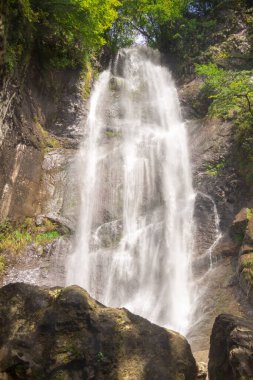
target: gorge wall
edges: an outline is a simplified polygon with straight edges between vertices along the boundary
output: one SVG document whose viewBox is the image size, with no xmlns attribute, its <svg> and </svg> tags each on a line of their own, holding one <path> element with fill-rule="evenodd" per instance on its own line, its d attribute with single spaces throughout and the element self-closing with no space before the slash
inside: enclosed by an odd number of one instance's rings
<svg viewBox="0 0 253 380">
<path fill-rule="evenodd" d="M 71 235 L 75 229 L 76 213 L 78 206 L 78 190 L 76 186 L 77 174 L 72 164 L 75 158 L 77 148 L 83 135 L 83 127 L 86 117 L 86 78 L 77 70 L 43 70 L 34 59 L 24 72 L 16 73 L 12 78 L 2 77 L 0 96 L 1 103 L 0 118 L 0 218 L 2 238 L 6 231 L 6 221 L 9 220 L 14 233 L 27 231 L 35 236 L 47 233 L 58 232 L 53 237 L 40 244 L 27 240 L 27 244 L 17 253 L 10 248 L 2 247 L 0 253 L 0 273 L 2 284 L 25 279 L 43 285 L 64 285 L 64 260 L 73 240 Z M 197 193 L 195 212 L 196 227 L 195 236 L 196 241 L 193 268 L 196 278 L 200 279 L 199 307 L 196 313 L 196 325 L 189 336 L 194 351 L 207 351 L 209 347 L 209 336 L 214 319 L 219 313 L 228 312 L 242 316 L 252 316 L 252 310 L 248 301 L 252 294 L 252 283 L 249 275 L 245 278 L 240 254 L 243 252 L 248 255 L 252 252 L 252 239 L 249 235 L 252 223 L 249 222 L 253 205 L 253 193 L 238 165 L 238 150 L 235 142 L 233 119 L 225 122 L 207 115 L 207 111 L 210 100 L 201 91 L 202 79 L 193 72 L 193 65 L 186 62 L 180 73 L 174 68 L 174 74 L 178 81 L 178 88 L 183 114 L 186 118 L 192 159 L 194 186 Z M 207 55 L 221 56 L 231 48 L 230 54 L 234 56 L 245 55 L 251 48 L 244 17 L 234 18 L 224 14 L 212 38 L 213 43 L 203 53 L 202 60 Z M 3 29 L 0 21 L 0 61 L 4 47 Z M 242 65 L 243 58 L 235 58 L 230 64 Z M 223 236 L 218 239 L 216 208 L 220 220 L 218 233 Z M 241 218 L 234 219 L 241 209 L 246 210 Z M 240 238 L 238 241 L 238 230 L 232 229 L 239 224 L 244 226 L 239 231 Z M 210 261 L 210 249 L 217 238 L 217 244 L 212 248 Z M 247 249 L 242 251 L 243 238 L 246 245 Z M 27 225 L 27 217 L 33 221 Z M 209 271 L 211 263 L 214 269 Z M 227 65 L 227 61 L 219 64 Z"/>
<path fill-rule="evenodd" d="M 215 316 L 224 312 L 238 315 L 252 317 L 252 306 L 250 302 L 251 297 L 252 281 L 249 276 L 244 280 L 246 270 L 242 274 L 241 256 L 243 251 L 241 247 L 245 231 L 250 229 L 247 225 L 249 221 L 253 204 L 252 191 L 252 186 L 247 180 L 240 167 L 240 149 L 236 140 L 236 130 L 233 118 L 225 120 L 212 116 L 208 112 L 210 101 L 204 87 L 203 77 L 193 75 L 192 66 L 193 62 L 204 63 L 211 57 L 211 61 L 216 62 L 219 67 L 230 69 L 247 69 L 247 56 L 251 48 L 251 37 L 246 21 L 246 14 L 225 11 L 219 13 L 217 27 L 207 40 L 205 49 L 199 50 L 195 59 L 184 66 L 185 74 L 179 74 L 179 93 L 184 116 L 187 120 L 192 157 L 194 188 L 197 192 L 195 208 L 196 231 L 195 236 L 196 241 L 195 252 L 196 256 L 192 266 L 196 277 L 204 275 L 198 283 L 202 290 L 199 295 L 199 309 L 196 314 L 197 327 L 192 330 L 191 341 L 196 350 L 208 350 L 209 342 L 204 337 L 210 333 Z M 240 219 L 244 219 L 244 230 L 238 233 L 234 227 Z M 182 75 L 188 76 L 188 80 L 182 82 Z M 239 216 L 234 222 L 235 216 L 243 214 L 244 218 Z M 248 241 L 247 237 L 247 231 L 244 239 Z M 248 252 L 253 248 L 248 246 Z M 200 356 L 206 353 L 202 352 Z"/>
<path fill-rule="evenodd" d="M 17 280 L 23 277 L 30 281 L 33 274 L 28 271 L 36 268 L 41 255 L 46 252 L 48 262 L 43 264 L 45 274 L 52 265 L 50 259 L 52 252 L 59 243 L 60 249 L 64 251 L 64 245 L 68 246 L 69 242 L 68 236 L 74 230 L 77 201 L 76 175 L 72 165 L 80 139 L 83 133 L 83 125 L 86 114 L 86 102 L 84 92 L 85 76 L 81 75 L 80 70 L 61 70 L 40 68 L 34 60 L 25 71 L 15 73 L 12 77 L 3 77 L 1 91 L 0 158 L 1 162 L 0 173 L 0 219 L 2 238 L 8 243 L 8 235 L 10 248 L 3 244 L 1 248 L 2 271 L 1 276 L 3 282 L 3 271 L 7 270 L 7 282 L 14 276 Z M 32 236 L 39 235 L 45 241 L 40 244 L 35 245 Z M 23 250 L 23 255 L 15 254 Z M 17 273 L 22 268 L 19 278 Z M 12 268 L 11 273 L 6 269 Z"/>
</svg>

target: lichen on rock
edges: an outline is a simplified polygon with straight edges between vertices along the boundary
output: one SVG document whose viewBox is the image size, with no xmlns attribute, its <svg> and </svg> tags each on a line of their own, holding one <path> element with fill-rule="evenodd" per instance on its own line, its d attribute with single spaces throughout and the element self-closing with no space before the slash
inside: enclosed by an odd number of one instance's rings
<svg viewBox="0 0 253 380">
<path fill-rule="evenodd" d="M 40 379 L 62 379 L 131 380 L 180 380 L 195 380 L 197 369 L 189 344 L 181 335 L 155 325 L 125 309 L 114 309 L 105 307 L 91 298 L 86 291 L 79 287 L 73 286 L 66 288 L 45 289 L 25 284 L 10 284 L 0 289 L 0 378 L 29 380 Z"/>
</svg>

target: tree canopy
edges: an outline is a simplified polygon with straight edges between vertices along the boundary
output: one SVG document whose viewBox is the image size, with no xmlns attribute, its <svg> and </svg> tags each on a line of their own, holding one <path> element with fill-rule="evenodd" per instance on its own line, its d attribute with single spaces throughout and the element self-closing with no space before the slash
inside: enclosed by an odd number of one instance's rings
<svg viewBox="0 0 253 380">
<path fill-rule="evenodd" d="M 12 68 L 17 60 L 27 51 L 28 46 L 32 45 L 32 49 L 40 54 L 40 58 L 59 67 L 71 66 L 75 66 L 81 63 L 86 55 L 98 50 L 102 45 L 106 43 L 104 36 L 105 31 L 110 28 L 117 17 L 117 8 L 121 3 L 117 0 L 8 0 L 2 7 L 7 35 L 7 64 Z"/>
<path fill-rule="evenodd" d="M 173 21 L 180 17 L 189 3 L 189 0 L 138 0 L 140 1 L 132 0 L 122 0 L 121 5 L 118 10 L 118 14 L 119 16 L 114 25 L 111 32 L 112 42 L 116 42 L 117 48 L 127 43 L 131 44 L 133 41 L 136 34 L 141 34 L 149 44 L 155 46 L 161 35 L 161 29 L 165 24 Z"/>
<path fill-rule="evenodd" d="M 184 9 L 188 2 L 187 0 L 141 0 L 137 1 L 133 0 L 124 0 L 121 7 L 119 11 L 122 19 L 127 23 L 131 24 L 130 25 L 149 39 L 153 39 L 157 37 L 157 33 L 159 33 L 159 27 L 168 21 L 173 20 L 179 17 Z"/>
<path fill-rule="evenodd" d="M 116 7 L 120 4 L 118 0 L 34 0 L 30 0 L 34 12 L 38 15 L 37 21 L 38 41 L 41 47 L 51 48 L 57 51 L 56 59 L 64 65 L 66 63 L 74 64 L 81 60 L 81 57 L 86 55 L 96 50 L 106 43 L 104 36 L 104 32 L 110 27 L 117 16 Z M 64 63 L 64 56 L 66 60 Z"/>
<path fill-rule="evenodd" d="M 36 51 L 42 61 L 61 67 L 81 65 L 85 56 L 98 52 L 103 45 L 107 44 L 112 50 L 131 45 L 139 33 L 149 45 L 165 50 L 169 50 L 172 54 L 182 52 L 180 58 L 184 58 L 182 54 L 191 56 L 196 53 L 196 45 L 201 48 L 208 43 L 208 36 L 215 25 L 215 18 L 205 18 L 208 14 L 219 13 L 220 7 L 229 7 L 238 5 L 247 0 L 131 0 L 7 0 L 1 4 L 1 11 L 5 17 L 5 28 L 7 32 L 7 65 L 10 69 L 14 67 L 16 62 L 29 50 Z"/>
</svg>

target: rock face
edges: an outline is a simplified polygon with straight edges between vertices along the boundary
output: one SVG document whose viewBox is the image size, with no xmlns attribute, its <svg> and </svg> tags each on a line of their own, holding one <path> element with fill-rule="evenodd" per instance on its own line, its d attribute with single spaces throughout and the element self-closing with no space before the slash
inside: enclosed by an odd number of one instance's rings
<svg viewBox="0 0 253 380">
<path fill-rule="evenodd" d="M 248 209 L 246 208 L 242 208 L 238 214 L 235 217 L 230 228 L 230 235 L 234 238 L 242 236 L 243 237 L 245 233 L 248 223 Z"/>
<path fill-rule="evenodd" d="M 24 78 L 6 78 L 0 86 L 0 101 L 1 105 L 0 118 L 0 222 L 6 219 L 17 220 L 27 216 L 33 217 L 43 212 L 45 196 L 50 197 L 50 192 L 55 192 L 59 203 L 59 190 L 67 174 L 67 170 L 63 171 L 62 164 L 59 173 L 55 167 L 51 167 L 49 175 L 52 180 L 45 182 L 45 171 L 44 167 L 49 160 L 53 161 L 52 155 L 58 151 L 67 158 L 74 155 L 83 132 L 84 121 L 86 116 L 85 101 L 82 96 L 82 88 L 83 84 L 78 70 L 67 70 L 60 72 L 56 70 L 40 71 L 35 65 L 30 67 Z M 57 204 L 57 212 L 61 204 Z M 1 19 L 0 21 L 0 35 L 1 33 Z M 1 54 L 1 40 L 0 42 L 0 56 Z"/>
<path fill-rule="evenodd" d="M 203 50 L 202 46 L 196 55 L 196 59 L 192 59 L 193 50 L 189 55 L 191 61 L 187 65 L 185 60 L 179 59 L 183 64 L 183 74 L 180 62 L 174 69 L 179 85 L 179 95 L 181 103 L 183 116 L 187 121 L 189 144 L 191 156 L 194 188 L 196 192 L 194 220 L 195 220 L 195 242 L 193 262 L 193 271 L 200 294 L 195 318 L 197 322 L 188 336 L 194 351 L 207 350 L 209 346 L 209 338 L 214 320 L 218 314 L 227 313 L 242 315 L 248 314 L 246 303 L 253 295 L 253 256 L 239 256 L 244 258 L 237 271 L 238 252 L 248 223 L 247 207 L 252 207 L 252 193 L 245 181 L 240 169 L 237 143 L 232 119 L 224 121 L 211 116 L 207 111 L 211 101 L 207 92 L 202 85 L 203 78 L 196 76 L 195 70 L 190 70 L 193 62 L 203 64 L 213 61 L 219 66 L 234 70 L 235 66 L 242 70 L 244 55 L 246 56 L 251 44 L 248 38 L 246 18 L 240 16 L 237 12 L 227 9 L 219 10 L 216 25 L 212 32 L 208 27 L 209 36 L 204 40 L 208 43 Z M 185 56 L 189 46 L 188 39 L 181 39 L 179 52 L 178 56 L 183 52 Z M 229 232 L 229 228 L 237 213 L 238 217 Z M 247 297 L 244 303 L 244 294 L 240 291 L 239 282 Z M 248 252 L 249 244 L 242 249 Z M 177 49 L 176 41 L 173 49 Z M 240 274 L 238 279 L 238 270 Z"/>
<path fill-rule="evenodd" d="M 240 287 L 246 295 L 249 302 L 253 305 L 253 225 L 252 208 L 243 208 L 236 216 L 230 228 L 230 234 L 237 246 L 236 252 L 238 257 L 237 268 L 237 273 Z"/>
<path fill-rule="evenodd" d="M 0 14 L 0 163 L 0 225 L 4 225 L 7 219 L 13 223 L 21 222 L 27 218 L 40 219 L 44 217 L 67 227 L 68 230 L 74 231 L 77 211 L 79 188 L 76 184 L 77 175 L 74 163 L 76 159 L 77 149 L 85 128 L 86 110 L 86 100 L 83 96 L 84 79 L 78 69 L 57 70 L 52 68 L 41 68 L 36 59 L 31 62 L 29 68 L 24 72 L 15 72 L 11 77 L 5 76 L 1 81 L 1 39 L 2 27 Z M 62 250 L 62 240 L 57 244 L 52 245 L 46 256 L 35 246 L 22 250 L 22 255 L 15 258 L 13 254 L 8 255 L 5 251 L 0 249 L 0 258 L 5 262 L 4 271 L 0 271 L 0 285 L 10 281 L 18 281 L 35 282 L 40 277 L 42 281 L 35 284 L 44 285 L 46 277 L 51 279 L 46 285 L 51 286 L 64 284 L 64 256 L 71 242 L 65 240 L 65 248 Z M 52 248 L 61 245 L 60 255 Z M 58 258 L 62 264 L 55 265 Z M 12 266 L 9 256 L 14 259 Z"/>
<path fill-rule="evenodd" d="M 0 12 L 0 75 L 1 73 L 2 66 L 4 62 L 5 45 L 4 30 L 3 16 Z"/>
<path fill-rule="evenodd" d="M 253 339 L 253 321 L 238 317 L 235 317 L 231 315 L 223 314 L 217 317 L 214 324 L 212 332 L 210 344 L 209 365 L 209 380 L 253 380 L 253 347 L 252 343 Z"/>
<path fill-rule="evenodd" d="M 137 380 L 196 380 L 196 365 L 187 341 L 180 335 L 157 326 L 138 316 L 132 314 L 125 309 L 115 309 L 107 308 L 93 300 L 84 290 L 76 286 L 69 287 L 64 289 L 58 288 L 46 289 L 24 284 L 10 284 L 0 289 L 0 379 L 49 380 L 91 379 L 102 380 L 116 379 Z"/>
</svg>

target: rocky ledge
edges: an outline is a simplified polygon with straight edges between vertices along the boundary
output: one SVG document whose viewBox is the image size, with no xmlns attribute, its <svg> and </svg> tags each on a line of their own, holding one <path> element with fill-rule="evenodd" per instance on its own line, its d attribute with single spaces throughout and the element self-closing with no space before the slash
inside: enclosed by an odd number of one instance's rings
<svg viewBox="0 0 253 380">
<path fill-rule="evenodd" d="M 216 319 L 214 324 L 210 342 L 210 349 L 208 371 L 210 380 L 253 380 L 253 319 L 246 319 L 226 314 L 221 314 Z"/>
<path fill-rule="evenodd" d="M 189 344 L 181 335 L 157 326 L 140 317 L 135 315 L 124 309 L 117 309 L 107 308 L 90 297 L 82 288 L 76 286 L 49 289 L 25 284 L 18 283 L 8 285 L 0 289 L 0 379 L 9 380 L 15 379 L 32 380 L 68 380 L 72 379 L 121 380 L 195 380 L 197 369 Z"/>
<path fill-rule="evenodd" d="M 250 304 L 253 305 L 253 208 L 243 208 L 236 216 L 230 228 L 230 234 L 232 238 L 237 244 L 237 248 L 236 253 L 238 256 L 237 272 L 240 286 L 246 295 Z"/>
</svg>

